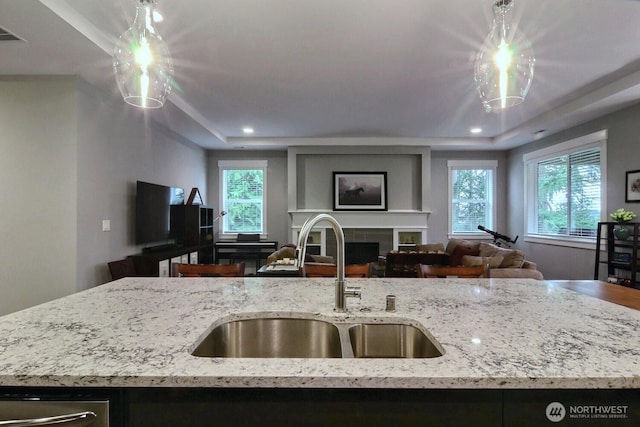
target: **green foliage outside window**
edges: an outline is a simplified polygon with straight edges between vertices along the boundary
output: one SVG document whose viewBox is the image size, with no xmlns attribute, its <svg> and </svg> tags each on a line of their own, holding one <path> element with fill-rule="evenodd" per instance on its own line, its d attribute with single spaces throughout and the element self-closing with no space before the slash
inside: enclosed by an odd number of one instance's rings
<svg viewBox="0 0 640 427">
<path fill-rule="evenodd" d="M 564 235 L 589 236 L 594 235 L 597 223 L 600 219 L 600 186 L 601 178 L 599 152 L 593 150 L 565 156 L 561 156 L 538 164 L 537 175 L 537 194 L 538 208 L 537 212 L 538 226 L 538 232 L 542 234 L 555 234 Z"/>
<path fill-rule="evenodd" d="M 232 169 L 224 171 L 224 210 L 228 211 L 224 219 L 224 233 L 263 233 L 263 211 L 264 171 L 261 169 Z"/>
<path fill-rule="evenodd" d="M 453 188 L 452 201 L 452 231 L 460 233 L 467 232 L 477 232 L 477 225 L 483 225 L 489 228 L 493 228 L 491 208 L 492 187 L 492 170 L 488 169 L 461 169 L 452 171 Z"/>
</svg>

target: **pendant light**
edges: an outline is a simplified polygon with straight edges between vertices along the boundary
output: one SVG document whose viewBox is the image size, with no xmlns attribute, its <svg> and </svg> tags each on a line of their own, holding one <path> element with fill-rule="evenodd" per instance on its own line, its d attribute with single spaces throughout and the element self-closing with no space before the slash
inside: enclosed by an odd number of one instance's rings
<svg viewBox="0 0 640 427">
<path fill-rule="evenodd" d="M 532 82 L 535 59 L 528 39 L 519 31 L 512 27 L 512 14 L 514 0 L 497 0 L 493 7 L 494 17 L 493 26 L 476 57 L 474 77 L 482 103 L 486 111 L 500 110 L 523 103 Z"/>
<path fill-rule="evenodd" d="M 162 106 L 170 93 L 173 75 L 173 64 L 167 47 L 154 25 L 156 0 L 137 0 L 136 15 L 132 26 L 120 36 L 114 49 L 113 62 L 117 84 L 126 103 L 143 108 L 158 108 Z"/>
</svg>

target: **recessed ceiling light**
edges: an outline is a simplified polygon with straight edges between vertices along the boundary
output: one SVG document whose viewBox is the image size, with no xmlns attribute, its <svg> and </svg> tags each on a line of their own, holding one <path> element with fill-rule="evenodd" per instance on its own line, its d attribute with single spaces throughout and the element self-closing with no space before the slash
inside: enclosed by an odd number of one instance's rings
<svg viewBox="0 0 640 427">
<path fill-rule="evenodd" d="M 482 128 L 478 127 L 475 127 L 470 129 L 470 133 L 474 134 L 478 134 L 482 132 Z"/>
<path fill-rule="evenodd" d="M 255 133 L 254 128 L 247 126 L 243 128 L 243 133 L 248 135 L 253 134 Z"/>
</svg>

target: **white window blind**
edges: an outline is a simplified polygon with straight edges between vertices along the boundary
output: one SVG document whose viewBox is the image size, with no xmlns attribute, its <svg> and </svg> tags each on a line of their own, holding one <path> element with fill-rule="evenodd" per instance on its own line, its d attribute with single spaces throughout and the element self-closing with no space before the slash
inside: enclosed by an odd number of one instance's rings
<svg viewBox="0 0 640 427">
<path fill-rule="evenodd" d="M 222 221 L 222 234 L 254 233 L 266 234 L 266 201 L 266 162 L 246 161 L 219 161 L 220 179 L 221 209 L 227 212 Z"/>
<path fill-rule="evenodd" d="M 525 155 L 526 183 L 525 211 L 527 215 L 527 234 L 531 236 L 572 239 L 578 240 L 583 239 L 590 240 L 595 239 L 597 224 L 602 218 L 605 183 L 606 132 L 602 131 Z"/>
<path fill-rule="evenodd" d="M 449 224 L 451 233 L 470 234 L 482 233 L 477 230 L 479 224 L 491 229 L 494 225 L 495 211 L 495 174 L 497 162 L 493 161 L 449 161 L 449 193 L 450 197 L 449 210 Z"/>
</svg>

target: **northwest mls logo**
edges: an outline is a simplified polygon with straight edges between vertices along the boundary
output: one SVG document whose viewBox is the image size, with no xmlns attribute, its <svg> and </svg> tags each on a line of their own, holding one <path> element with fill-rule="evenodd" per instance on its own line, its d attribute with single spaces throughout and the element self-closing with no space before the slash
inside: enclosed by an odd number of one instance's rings
<svg viewBox="0 0 640 427">
<path fill-rule="evenodd" d="M 591 404 L 583 405 L 570 405 L 568 413 L 563 403 L 557 402 L 551 402 L 546 408 L 546 417 L 552 422 L 556 423 L 561 421 L 566 417 L 573 419 L 627 419 L 629 416 L 629 405 L 595 405 Z"/>
<path fill-rule="evenodd" d="M 566 414 L 566 410 L 563 404 L 559 402 L 551 402 L 546 408 L 546 415 L 548 419 L 552 422 L 560 422 L 565 418 Z"/>
</svg>

